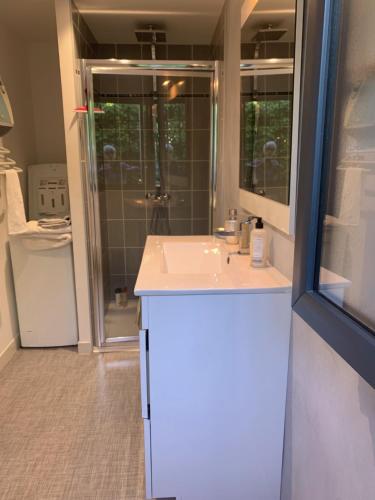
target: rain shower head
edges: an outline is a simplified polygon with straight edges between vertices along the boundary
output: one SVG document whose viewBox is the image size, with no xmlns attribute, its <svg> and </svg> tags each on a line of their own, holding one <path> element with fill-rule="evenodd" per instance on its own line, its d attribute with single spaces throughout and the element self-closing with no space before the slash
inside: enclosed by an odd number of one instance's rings
<svg viewBox="0 0 375 500">
<path fill-rule="evenodd" d="M 137 29 L 134 33 L 139 43 L 151 43 L 149 44 L 158 43 L 166 43 L 167 39 L 167 33 L 164 29 L 159 29 L 152 25 L 149 25 L 144 28 Z"/>
<path fill-rule="evenodd" d="M 276 41 L 280 39 L 283 35 L 287 33 L 287 29 L 277 29 L 272 27 L 270 24 L 267 28 L 259 29 L 255 36 L 251 39 L 255 42 L 261 42 Z"/>
</svg>

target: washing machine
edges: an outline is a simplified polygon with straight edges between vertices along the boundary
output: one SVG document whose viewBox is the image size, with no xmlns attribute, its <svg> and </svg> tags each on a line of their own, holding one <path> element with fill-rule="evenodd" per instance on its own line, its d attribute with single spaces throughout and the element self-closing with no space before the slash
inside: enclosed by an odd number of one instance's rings
<svg viewBox="0 0 375 500">
<path fill-rule="evenodd" d="M 18 313 L 21 343 L 22 347 L 46 347 L 76 345 L 78 341 L 78 336 L 72 247 L 72 239 L 70 230 L 55 232 L 51 230 L 45 232 L 41 231 L 36 221 L 27 222 L 27 230 L 22 233 L 10 235 L 10 247 Z"/>
</svg>

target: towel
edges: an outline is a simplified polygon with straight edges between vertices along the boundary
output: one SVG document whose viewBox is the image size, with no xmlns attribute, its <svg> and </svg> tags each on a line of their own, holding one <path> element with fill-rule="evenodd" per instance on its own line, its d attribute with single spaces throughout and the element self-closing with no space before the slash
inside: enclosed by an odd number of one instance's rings
<svg viewBox="0 0 375 500">
<path fill-rule="evenodd" d="M 70 244 L 72 241 L 71 227 L 67 227 L 63 229 L 46 229 L 39 226 L 37 221 L 30 221 L 25 224 L 23 229 L 17 233 L 10 234 L 10 238 L 18 238 L 26 248 L 32 251 L 55 249 L 63 247 Z"/>
<path fill-rule="evenodd" d="M 27 222 L 23 230 L 16 234 L 23 235 L 28 236 L 28 237 L 32 236 L 36 238 L 41 237 L 45 237 L 58 239 L 62 236 L 67 234 L 71 234 L 72 230 L 70 225 L 62 228 L 46 228 L 39 225 L 39 221 L 32 220 L 32 221 Z"/>
<path fill-rule="evenodd" d="M 12 234 L 24 231 L 26 227 L 26 221 L 24 204 L 18 173 L 13 168 L 5 171 L 6 179 L 6 192 L 7 208 L 8 230 L 9 234 Z"/>
<path fill-rule="evenodd" d="M 60 218 L 55 218 L 39 219 L 38 221 L 38 225 L 42 228 L 44 229 L 59 230 L 62 232 L 69 230 L 71 225 L 70 217 L 66 217 L 62 219 Z"/>
<path fill-rule="evenodd" d="M 28 234 L 24 233 L 26 234 L 17 235 L 17 239 L 21 237 L 20 241 L 22 241 L 24 246 L 28 249 L 32 251 L 40 251 L 61 248 L 71 244 L 72 240 L 72 236 L 70 233 L 60 234 L 52 234 L 32 233 Z M 14 235 L 9 237 L 14 239 Z"/>
</svg>

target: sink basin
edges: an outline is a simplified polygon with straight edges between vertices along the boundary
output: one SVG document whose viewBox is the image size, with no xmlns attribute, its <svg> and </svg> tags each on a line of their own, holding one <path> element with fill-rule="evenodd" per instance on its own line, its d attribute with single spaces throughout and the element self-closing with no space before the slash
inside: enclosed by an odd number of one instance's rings
<svg viewBox="0 0 375 500">
<path fill-rule="evenodd" d="M 223 261 L 225 257 L 224 253 L 220 247 L 216 244 L 211 242 L 204 242 L 163 242 L 164 266 L 163 271 L 169 274 L 187 274 L 192 275 L 201 274 L 217 274 L 222 272 L 223 268 Z"/>
<path fill-rule="evenodd" d="M 251 267 L 249 255 L 236 255 L 237 246 L 226 244 L 223 240 L 210 236 L 148 236 L 135 288 L 135 295 L 160 295 L 240 293 L 290 292 L 291 283 L 277 270 L 272 267 L 257 269 Z"/>
</svg>

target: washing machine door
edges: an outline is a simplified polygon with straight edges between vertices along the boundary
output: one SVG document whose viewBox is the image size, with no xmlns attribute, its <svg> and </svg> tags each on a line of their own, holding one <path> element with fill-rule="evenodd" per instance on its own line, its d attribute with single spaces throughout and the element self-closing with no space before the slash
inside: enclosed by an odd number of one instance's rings
<svg viewBox="0 0 375 500">
<path fill-rule="evenodd" d="M 22 235 L 22 234 L 10 236 L 10 246 L 21 339 L 21 346 L 26 347 L 40 347 L 77 345 L 78 339 L 72 246 L 71 233 L 57 235 Z"/>
</svg>

